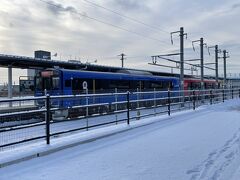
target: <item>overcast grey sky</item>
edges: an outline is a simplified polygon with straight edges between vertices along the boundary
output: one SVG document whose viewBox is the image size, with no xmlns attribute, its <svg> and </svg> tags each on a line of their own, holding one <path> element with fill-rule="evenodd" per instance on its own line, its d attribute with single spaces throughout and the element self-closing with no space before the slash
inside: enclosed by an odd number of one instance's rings
<svg viewBox="0 0 240 180">
<path fill-rule="evenodd" d="M 127 54 L 126 67 L 170 72 L 170 69 L 155 67 L 148 65 L 151 60 L 151 55 L 160 54 L 179 50 L 179 36 L 174 36 L 174 45 L 171 45 L 169 32 L 178 30 L 182 25 L 188 34 L 188 40 L 185 41 L 185 54 L 186 59 L 193 58 L 199 58 L 199 48 L 196 48 L 196 53 L 192 49 L 191 40 L 196 40 L 203 36 L 208 46 L 218 44 L 220 48 L 229 51 L 231 57 L 228 63 L 228 73 L 240 73 L 240 64 L 239 59 L 240 51 L 240 0 L 210 0 L 206 1 L 200 0 L 147 0 L 143 1 L 137 0 L 53 0 L 21 0 L 1 0 L 0 9 L 0 53 L 29 56 L 33 56 L 33 52 L 40 49 L 50 51 L 59 55 L 54 59 L 80 59 L 82 62 L 98 60 L 98 64 L 107 65 L 120 66 L 121 64 L 118 55 L 123 52 Z M 120 13 L 128 17 L 145 23 L 151 26 L 151 27 L 130 20 L 99 7 L 92 5 L 89 1 L 97 4 L 106 8 Z M 214 62 L 214 52 L 209 56 L 205 48 L 205 62 Z M 14 70 L 14 80 L 17 81 L 19 75 L 24 75 L 26 71 L 20 70 Z M 7 71 L 1 69 L 1 73 L 0 82 L 6 81 L 7 75 Z M 220 75 L 223 73 L 222 69 L 222 60 L 219 60 Z M 98 22 L 99 20 L 114 25 L 111 26 Z M 123 29 L 136 33 L 132 33 L 113 27 L 117 26 Z M 213 74 L 213 71 L 206 70 L 206 74 Z M 163 64 L 170 64 L 162 60 Z M 189 74 L 190 70 L 185 72 Z"/>
</svg>

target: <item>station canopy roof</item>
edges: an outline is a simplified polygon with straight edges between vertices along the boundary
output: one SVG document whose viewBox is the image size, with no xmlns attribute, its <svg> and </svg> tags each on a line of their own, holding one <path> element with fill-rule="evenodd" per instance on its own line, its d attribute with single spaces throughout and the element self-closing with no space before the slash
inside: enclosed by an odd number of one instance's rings
<svg viewBox="0 0 240 180">
<path fill-rule="evenodd" d="M 162 72 L 158 72 L 150 71 L 125 68 L 108 66 L 96 65 L 88 63 L 81 63 L 80 61 L 72 60 L 67 61 L 59 60 L 53 60 L 36 58 L 21 56 L 17 56 L 0 54 L 0 67 L 4 67 L 7 68 L 8 66 L 12 66 L 13 68 L 30 69 L 38 69 L 55 68 L 55 67 L 67 69 L 78 70 L 98 71 L 103 72 L 120 72 L 124 73 L 124 72 L 132 74 L 154 75 L 165 76 L 174 76 L 178 78 L 179 74 L 175 74 Z"/>
</svg>

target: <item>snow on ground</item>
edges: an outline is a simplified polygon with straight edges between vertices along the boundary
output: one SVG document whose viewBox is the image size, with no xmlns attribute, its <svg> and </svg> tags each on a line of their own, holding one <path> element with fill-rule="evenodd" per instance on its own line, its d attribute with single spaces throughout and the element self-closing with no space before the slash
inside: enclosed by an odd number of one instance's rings
<svg viewBox="0 0 240 180">
<path fill-rule="evenodd" d="M 46 156 L 34 159 L 0 169 L 0 180 L 33 180 L 50 180 L 54 179 L 63 180 L 92 180 L 103 180 L 127 179 L 131 180 L 148 179 L 167 180 L 171 179 L 176 180 L 195 180 L 199 179 L 203 180 L 210 179 L 238 180 L 240 176 L 240 100 L 231 100 L 224 103 L 212 106 L 205 106 L 196 111 L 190 111 L 187 113 L 177 113 L 169 118 L 159 118 L 155 122 L 148 125 L 126 131 L 121 133 L 68 149 Z M 148 120 L 153 122 L 153 117 Z M 134 126 L 134 123 L 129 126 Z"/>
</svg>

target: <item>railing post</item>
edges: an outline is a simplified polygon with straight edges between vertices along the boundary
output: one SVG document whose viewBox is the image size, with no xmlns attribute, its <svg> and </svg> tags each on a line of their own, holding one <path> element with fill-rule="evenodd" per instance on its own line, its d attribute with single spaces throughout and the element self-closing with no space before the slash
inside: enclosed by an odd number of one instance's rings
<svg viewBox="0 0 240 180">
<path fill-rule="evenodd" d="M 170 89 L 168 89 L 168 113 L 169 117 L 171 113 L 171 100 Z"/>
<path fill-rule="evenodd" d="M 232 100 L 234 97 L 234 90 L 232 88 Z"/>
<path fill-rule="evenodd" d="M 196 99 L 195 90 L 193 92 L 193 110 L 195 110 L 195 104 L 196 106 L 195 102 L 196 104 Z"/>
<path fill-rule="evenodd" d="M 139 111 L 140 106 L 139 101 L 139 88 L 137 88 L 137 120 L 139 120 L 141 115 L 140 114 L 140 109 Z"/>
<path fill-rule="evenodd" d="M 46 96 L 45 108 L 46 107 L 45 119 L 46 123 L 46 142 L 49 146 L 50 142 L 50 113 L 51 115 L 50 110 L 50 97 L 48 93 Z"/>
<path fill-rule="evenodd" d="M 89 99 L 88 94 L 88 88 L 86 88 L 86 129 L 88 132 L 89 121 L 88 123 L 89 110 L 88 106 L 89 104 L 88 97 Z"/>
<path fill-rule="evenodd" d="M 213 102 L 213 93 L 211 89 L 210 91 L 210 102 L 211 106 Z"/>
<path fill-rule="evenodd" d="M 154 87 L 154 113 L 156 116 L 156 89 Z"/>
<path fill-rule="evenodd" d="M 225 98 L 224 89 L 222 91 L 223 101 L 224 103 Z"/>
<path fill-rule="evenodd" d="M 127 95 L 127 123 L 129 126 L 130 122 L 130 93 L 128 90 Z"/>
<path fill-rule="evenodd" d="M 117 88 L 115 88 L 115 112 L 119 111 L 118 110 L 118 105 L 117 102 L 118 100 L 117 91 L 118 93 Z M 116 125 L 118 122 L 118 116 L 116 112 L 115 116 L 116 120 Z"/>
<path fill-rule="evenodd" d="M 240 88 L 239 90 L 239 99 L 240 97 Z"/>
</svg>

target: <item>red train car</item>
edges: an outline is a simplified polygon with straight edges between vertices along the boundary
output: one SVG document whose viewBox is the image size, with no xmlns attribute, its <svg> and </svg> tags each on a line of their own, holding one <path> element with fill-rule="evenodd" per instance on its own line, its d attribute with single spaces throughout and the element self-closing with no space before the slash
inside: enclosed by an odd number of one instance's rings
<svg viewBox="0 0 240 180">
<path fill-rule="evenodd" d="M 184 90 L 201 90 L 201 80 L 199 79 L 189 78 L 185 78 L 184 81 Z M 204 87 L 205 91 L 207 89 L 215 89 L 216 87 L 216 81 L 214 80 L 205 79 L 204 82 Z"/>
<path fill-rule="evenodd" d="M 205 94 L 209 94 L 208 90 L 217 88 L 216 81 L 214 80 L 204 79 L 204 90 L 206 91 L 199 91 L 197 90 L 201 90 L 201 80 L 199 79 L 190 78 L 186 78 L 185 80 L 184 78 L 184 88 L 185 92 L 184 95 L 187 96 L 191 95 L 194 93 L 191 91 L 186 91 L 189 90 L 196 90 L 195 93 L 195 95 Z"/>
</svg>

